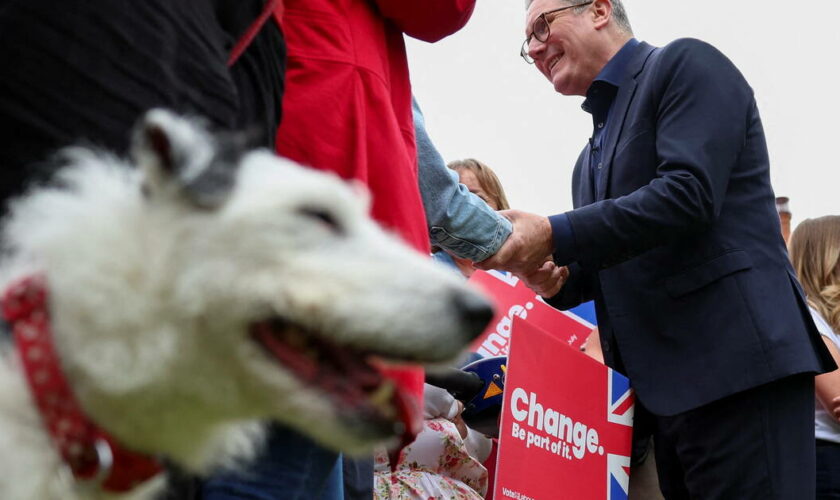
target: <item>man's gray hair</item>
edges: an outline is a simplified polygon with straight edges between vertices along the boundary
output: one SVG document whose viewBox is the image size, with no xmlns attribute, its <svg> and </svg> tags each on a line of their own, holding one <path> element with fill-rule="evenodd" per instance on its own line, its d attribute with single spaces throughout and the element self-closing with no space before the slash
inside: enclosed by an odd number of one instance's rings
<svg viewBox="0 0 840 500">
<path fill-rule="evenodd" d="M 632 28 L 622 1 L 623 0 L 611 0 L 612 8 L 612 13 L 611 17 L 621 31 L 633 36 Z M 581 3 L 583 0 L 561 0 L 564 4 L 571 5 Z M 575 13 L 578 14 L 584 10 L 587 6 L 583 6 L 571 10 Z M 525 0 L 525 5 L 526 9 L 530 7 L 534 0 Z"/>
</svg>

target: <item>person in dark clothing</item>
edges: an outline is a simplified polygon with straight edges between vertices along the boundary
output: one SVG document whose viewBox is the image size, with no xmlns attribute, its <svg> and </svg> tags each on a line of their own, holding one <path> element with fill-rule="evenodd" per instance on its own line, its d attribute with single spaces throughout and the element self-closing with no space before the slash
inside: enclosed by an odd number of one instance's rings
<svg viewBox="0 0 840 500">
<path fill-rule="evenodd" d="M 126 155 L 133 125 L 148 109 L 160 107 L 205 118 L 218 130 L 253 130 L 261 140 L 261 145 L 273 150 L 276 131 L 280 122 L 285 68 L 285 43 L 279 23 L 273 17 L 259 25 L 257 21 L 272 4 L 263 0 L 146 0 L 138 3 L 125 0 L 0 0 L 0 137 L 0 214 L 4 214 L 9 199 L 23 193 L 29 184 L 47 179 L 61 164 L 54 159 L 56 150 L 74 144 L 92 145 Z M 179 471 L 170 470 L 170 487 L 166 498 L 182 500 L 199 496 L 197 480 Z M 230 52 L 243 35 L 251 29 L 257 33 L 234 63 L 229 66 Z"/>
<path fill-rule="evenodd" d="M 207 118 L 217 129 L 256 129 L 262 137 L 264 146 L 272 148 L 279 119 L 284 77 L 285 43 L 278 23 L 268 20 L 233 67 L 226 64 L 233 45 L 260 15 L 266 3 L 262 0 L 149 0 L 141 2 L 122 0 L 67 0 L 59 3 L 45 0 L 0 0 L 0 135 L 4 138 L 0 151 L 0 203 L 4 206 L 9 198 L 22 192 L 29 183 L 49 175 L 57 167 L 50 157 L 59 148 L 84 142 L 121 153 L 127 152 L 131 127 L 144 111 L 158 106 Z"/>
<path fill-rule="evenodd" d="M 772 499 L 815 497 L 814 375 L 835 370 L 836 365 L 821 339 L 785 251 L 770 178 L 770 163 L 765 136 L 753 91 L 737 67 L 716 48 L 696 39 L 680 39 L 658 48 L 635 38 L 621 0 L 529 0 L 521 56 L 539 70 L 560 94 L 586 97 L 582 107 L 592 117 L 592 136 L 582 150 L 572 172 L 572 198 L 575 209 L 547 217 L 516 211 L 505 212 L 514 225 L 513 234 L 495 256 L 479 266 L 515 272 L 553 307 L 564 310 L 594 299 L 601 346 L 607 365 L 629 376 L 636 395 L 635 428 L 644 414 L 653 434 L 660 488 L 667 499 Z"/>
</svg>

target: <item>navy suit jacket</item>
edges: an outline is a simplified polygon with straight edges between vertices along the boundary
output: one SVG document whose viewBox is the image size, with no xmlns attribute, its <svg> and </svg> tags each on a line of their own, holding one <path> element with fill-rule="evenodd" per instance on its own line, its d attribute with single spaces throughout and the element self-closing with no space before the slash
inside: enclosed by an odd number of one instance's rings
<svg viewBox="0 0 840 500">
<path fill-rule="evenodd" d="M 835 365 L 815 329 L 786 253 L 769 176 L 769 162 L 764 133 L 752 90 L 735 66 L 715 48 L 699 40 L 681 39 L 659 49 L 642 42 L 636 49 L 612 107 L 609 130 L 603 146 L 601 185 L 594 193 L 586 146 L 577 162 L 573 176 L 574 210 L 567 213 L 575 237 L 574 256 L 555 256 L 570 266 L 571 276 L 559 294 L 547 301 L 562 310 L 594 298 L 603 345 L 613 338 L 640 401 L 656 415 L 675 415 L 730 395 L 792 374 L 832 370 Z M 615 364 L 615 352 L 606 351 L 607 364 Z"/>
</svg>

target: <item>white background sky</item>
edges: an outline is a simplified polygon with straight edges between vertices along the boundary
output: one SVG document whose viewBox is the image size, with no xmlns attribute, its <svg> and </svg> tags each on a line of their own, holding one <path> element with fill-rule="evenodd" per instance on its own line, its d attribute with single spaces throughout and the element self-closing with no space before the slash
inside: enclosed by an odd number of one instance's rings
<svg viewBox="0 0 840 500">
<path fill-rule="evenodd" d="M 433 45 L 409 39 L 408 46 L 414 91 L 424 111 L 430 135 L 447 161 L 468 157 L 480 158 L 498 173 L 513 207 L 547 215 L 571 209 L 570 180 L 573 163 L 591 132 L 591 116 L 579 109 L 583 98 L 558 95 L 543 76 L 519 57 L 518 50 L 524 38 L 524 0 L 478 0 L 474 15 L 465 29 Z M 777 196 L 789 196 L 794 225 L 806 218 L 840 213 L 840 18 L 840 0 L 817 0 L 813 2 L 750 0 L 679 1 L 675 0 L 624 0 L 636 37 L 657 46 L 681 37 L 696 37 L 715 45 L 739 67 L 755 91 L 768 142 L 773 185 Z"/>
</svg>

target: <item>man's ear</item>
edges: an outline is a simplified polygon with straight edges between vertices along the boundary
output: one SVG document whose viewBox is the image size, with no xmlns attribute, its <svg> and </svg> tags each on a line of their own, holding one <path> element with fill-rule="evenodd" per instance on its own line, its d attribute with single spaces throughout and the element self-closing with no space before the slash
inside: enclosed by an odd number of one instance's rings
<svg viewBox="0 0 840 500">
<path fill-rule="evenodd" d="M 611 0 L 594 0 L 594 1 L 591 7 L 591 13 L 593 24 L 596 30 L 600 30 L 609 24 L 612 14 L 612 4 Z"/>
</svg>

